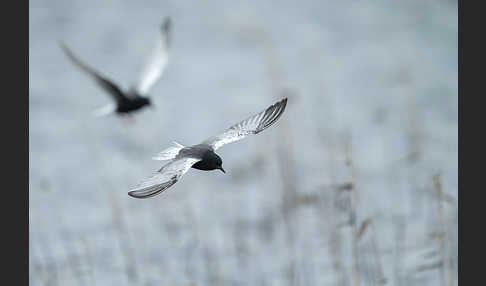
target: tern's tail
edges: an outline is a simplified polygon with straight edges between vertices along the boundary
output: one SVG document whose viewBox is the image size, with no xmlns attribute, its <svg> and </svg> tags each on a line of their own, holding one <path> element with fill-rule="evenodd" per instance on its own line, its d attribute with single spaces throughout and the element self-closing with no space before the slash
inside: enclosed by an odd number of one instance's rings
<svg viewBox="0 0 486 286">
<path fill-rule="evenodd" d="M 108 115 L 115 112 L 116 110 L 116 105 L 112 104 L 109 104 L 101 108 L 94 110 L 92 114 L 96 117 L 100 117 Z"/>
<path fill-rule="evenodd" d="M 178 154 L 180 150 L 184 148 L 184 146 L 174 141 L 172 146 L 162 151 L 152 158 L 154 160 L 162 160 L 160 161 L 166 160 L 170 160 L 175 158 Z"/>
</svg>

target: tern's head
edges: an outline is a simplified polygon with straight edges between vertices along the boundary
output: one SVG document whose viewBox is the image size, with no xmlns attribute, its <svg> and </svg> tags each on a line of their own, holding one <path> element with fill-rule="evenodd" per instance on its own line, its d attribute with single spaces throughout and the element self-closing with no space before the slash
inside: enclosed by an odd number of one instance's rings
<svg viewBox="0 0 486 286">
<path fill-rule="evenodd" d="M 211 169 L 218 169 L 225 173 L 225 171 L 222 166 L 222 159 L 215 153 L 212 151 L 208 151 L 204 156 L 203 160 L 205 161 L 210 165 Z"/>
<path fill-rule="evenodd" d="M 144 97 L 140 100 L 143 102 L 141 102 L 143 106 L 147 106 L 153 108 L 154 108 L 154 106 L 152 102 L 149 97 Z"/>
</svg>

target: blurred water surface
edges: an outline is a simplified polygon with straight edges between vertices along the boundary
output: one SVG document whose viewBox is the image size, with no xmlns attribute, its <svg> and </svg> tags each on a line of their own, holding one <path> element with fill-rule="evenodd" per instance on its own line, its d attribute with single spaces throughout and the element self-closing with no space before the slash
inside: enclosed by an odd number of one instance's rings
<svg viewBox="0 0 486 286">
<path fill-rule="evenodd" d="M 457 285 L 457 159 L 458 153 L 457 68 L 457 3 L 450 1 L 93 1 L 30 0 L 29 37 L 29 144 L 30 159 L 29 182 L 29 260 L 31 285 L 380 285 Z M 218 150 L 227 173 L 190 170 L 181 181 L 160 196 L 139 201 L 126 195 L 128 190 L 161 166 L 149 158 L 175 141 L 192 145 L 263 109 L 285 95 L 290 97 L 287 109 L 279 121 L 263 133 Z M 91 111 L 111 101 L 106 94 L 67 60 L 57 44 L 64 40 L 82 60 L 126 88 L 137 77 L 155 41 L 161 21 L 166 15 L 173 19 L 173 42 L 169 68 L 151 92 L 156 109 L 143 111 L 130 123 L 116 117 L 92 118 Z"/>
</svg>

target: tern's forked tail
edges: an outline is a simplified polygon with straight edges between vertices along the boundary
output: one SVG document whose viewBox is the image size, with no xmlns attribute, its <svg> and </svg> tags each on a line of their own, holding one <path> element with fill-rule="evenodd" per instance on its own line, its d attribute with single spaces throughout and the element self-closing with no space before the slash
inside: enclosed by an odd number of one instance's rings
<svg viewBox="0 0 486 286">
<path fill-rule="evenodd" d="M 154 160 L 159 160 L 161 161 L 174 159 L 178 154 L 180 150 L 184 148 L 184 146 L 174 141 L 172 146 L 162 151 L 153 157 L 151 158 Z"/>
<path fill-rule="evenodd" d="M 115 112 L 116 110 L 116 105 L 112 104 L 109 104 L 105 106 L 95 110 L 92 113 L 93 116 L 97 117 L 101 117 L 109 115 Z"/>
</svg>

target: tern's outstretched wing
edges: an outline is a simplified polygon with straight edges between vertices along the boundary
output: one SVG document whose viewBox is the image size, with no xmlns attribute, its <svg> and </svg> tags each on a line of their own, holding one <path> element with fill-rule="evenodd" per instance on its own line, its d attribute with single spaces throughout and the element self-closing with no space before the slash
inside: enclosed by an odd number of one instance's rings
<svg viewBox="0 0 486 286">
<path fill-rule="evenodd" d="M 109 93 L 115 100 L 118 104 L 119 103 L 129 100 L 127 98 L 117 85 L 102 76 L 96 71 L 79 60 L 73 53 L 64 43 L 60 43 L 60 45 L 63 50 L 68 57 L 74 64 L 93 78 L 99 86 Z"/>
<path fill-rule="evenodd" d="M 141 183 L 135 188 L 129 191 L 129 195 L 135 198 L 148 198 L 156 195 L 162 192 L 177 182 L 196 162 L 200 161 L 200 159 L 190 158 L 186 158 L 188 157 L 172 161 L 165 165 L 157 172 L 151 177 L 147 179 Z"/>
<path fill-rule="evenodd" d="M 156 46 L 152 54 L 143 70 L 139 79 L 135 84 L 133 88 L 137 91 L 137 93 L 142 95 L 146 95 L 155 82 L 160 78 L 162 74 L 165 70 L 168 65 L 169 59 L 169 50 L 171 27 L 171 22 L 169 18 L 166 18 L 162 24 L 161 29 L 161 35 L 156 44 Z"/>
<path fill-rule="evenodd" d="M 270 126 L 277 121 L 284 111 L 287 103 L 287 98 L 284 99 L 272 105 L 265 110 L 242 121 L 232 126 L 223 133 L 217 136 L 206 139 L 203 143 L 211 146 L 213 150 L 215 150 L 226 144 L 240 140 L 251 134 L 257 134 Z"/>
</svg>

